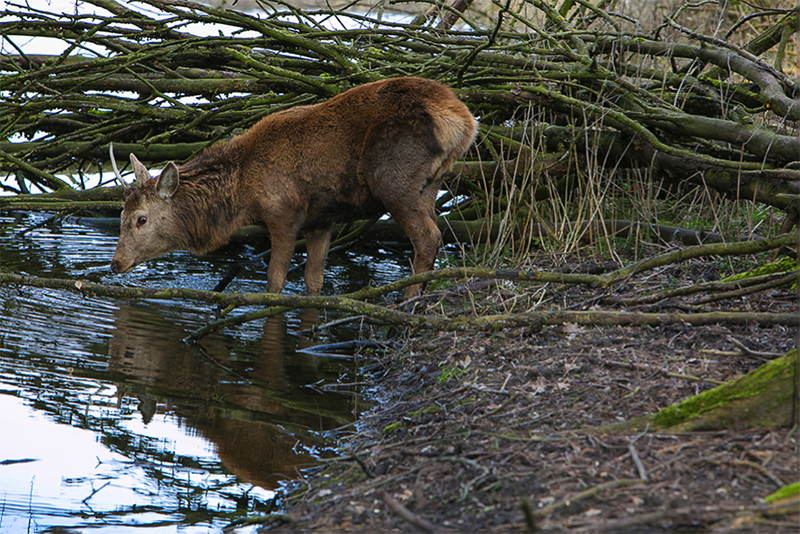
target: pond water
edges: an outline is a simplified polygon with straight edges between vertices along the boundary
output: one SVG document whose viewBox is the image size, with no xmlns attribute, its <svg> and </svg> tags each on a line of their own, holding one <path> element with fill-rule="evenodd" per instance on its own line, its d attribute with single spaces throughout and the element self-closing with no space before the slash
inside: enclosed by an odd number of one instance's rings
<svg viewBox="0 0 800 534">
<path fill-rule="evenodd" d="M 331 432 L 352 425 L 367 406 L 357 383 L 366 361 L 353 356 L 323 357 L 297 349 L 324 343 L 372 336 L 363 327 L 346 325 L 326 330 L 315 340 L 296 334 L 306 326 L 334 319 L 304 312 L 241 325 L 204 338 L 196 347 L 180 340 L 216 317 L 213 306 L 185 301 L 130 302 L 105 298 L 87 298 L 66 291 L 4 286 L 0 290 L 0 533 L 55 531 L 132 532 L 146 527 L 167 532 L 215 532 L 241 516 L 271 510 L 282 487 L 331 451 Z M 116 243 L 116 230 L 99 228 L 78 219 L 48 221 L 44 214 L 0 215 L 0 271 L 135 286 L 212 288 L 235 262 L 260 251 L 240 243 L 200 258 L 177 252 L 149 262 L 120 277 L 107 269 Z M 406 255 L 380 251 L 374 254 L 342 253 L 331 255 L 324 293 L 344 293 L 373 282 L 382 283 L 400 278 Z M 266 267 L 258 263 L 240 274 L 226 291 L 256 292 L 265 289 Z M 285 291 L 302 292 L 302 274 L 291 274 Z"/>
</svg>

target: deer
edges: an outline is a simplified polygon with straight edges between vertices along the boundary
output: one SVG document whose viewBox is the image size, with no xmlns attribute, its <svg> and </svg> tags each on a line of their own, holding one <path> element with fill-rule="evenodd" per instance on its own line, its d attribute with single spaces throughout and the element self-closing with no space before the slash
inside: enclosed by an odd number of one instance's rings
<svg viewBox="0 0 800 534">
<path fill-rule="evenodd" d="M 245 225 L 259 224 L 266 227 L 272 243 L 267 275 L 267 293 L 281 293 L 300 233 L 304 234 L 306 245 L 305 285 L 308 296 L 320 296 L 333 224 L 388 213 L 410 238 L 413 248 L 412 274 L 433 270 L 442 235 L 437 225 L 435 205 L 444 176 L 476 139 L 477 121 L 449 87 L 429 79 L 409 77 L 386 79 L 355 87 L 317 104 L 298 106 L 266 115 L 244 133 L 211 146 L 179 167 L 170 160 L 155 178 L 133 153 L 129 154 L 135 178 L 131 185 L 123 180 L 111 155 L 116 176 L 124 185 L 120 235 L 110 267 L 115 274 L 127 273 L 139 264 L 177 249 L 199 255 L 206 254 L 227 243 L 234 232 Z M 421 283 L 406 287 L 405 298 L 417 296 L 423 289 Z"/>
</svg>

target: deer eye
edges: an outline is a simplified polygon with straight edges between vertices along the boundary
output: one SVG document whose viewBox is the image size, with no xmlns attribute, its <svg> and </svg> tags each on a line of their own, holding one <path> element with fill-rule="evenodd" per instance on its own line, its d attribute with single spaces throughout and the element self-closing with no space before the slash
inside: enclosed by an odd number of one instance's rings
<svg viewBox="0 0 800 534">
<path fill-rule="evenodd" d="M 136 224 L 137 228 L 138 228 L 144 225 L 147 221 L 147 217 L 143 216 L 141 216 L 137 219 Z"/>
</svg>

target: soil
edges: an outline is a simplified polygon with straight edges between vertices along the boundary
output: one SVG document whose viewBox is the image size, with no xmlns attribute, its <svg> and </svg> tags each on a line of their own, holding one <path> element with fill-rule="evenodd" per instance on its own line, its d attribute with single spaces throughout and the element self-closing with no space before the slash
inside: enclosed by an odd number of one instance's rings
<svg viewBox="0 0 800 534">
<path fill-rule="evenodd" d="M 418 333 L 377 356 L 382 367 L 370 376 L 376 407 L 359 421 L 357 431 L 340 439 L 340 457 L 311 473 L 287 500 L 286 516 L 261 528 L 288 531 L 434 532 L 580 531 L 637 532 L 800 532 L 800 501 L 778 507 L 762 500 L 782 486 L 800 481 L 800 458 L 796 428 L 737 429 L 709 432 L 673 433 L 621 425 L 749 372 L 772 356 L 742 353 L 731 340 L 737 340 L 753 351 L 782 355 L 797 345 L 797 328 L 719 325 L 697 327 L 678 324 L 655 327 L 584 327 L 566 324 L 539 329 L 523 328 L 492 333 Z M 421 304 L 458 309 L 474 305 L 502 309 L 536 291 L 504 282 L 479 282 L 469 287 L 430 292 Z M 797 293 L 786 288 L 715 304 L 712 309 L 796 312 Z M 603 306 L 590 288 L 561 288 L 548 295 L 553 307 Z M 625 289 L 632 294 L 657 280 L 676 276 L 667 269 L 644 277 Z M 680 283 L 689 284 L 706 265 L 681 269 Z"/>
</svg>

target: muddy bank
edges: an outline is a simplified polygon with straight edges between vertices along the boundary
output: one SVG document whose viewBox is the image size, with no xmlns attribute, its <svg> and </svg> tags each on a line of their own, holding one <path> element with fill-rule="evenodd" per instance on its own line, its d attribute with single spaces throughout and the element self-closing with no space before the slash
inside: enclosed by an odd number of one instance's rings
<svg viewBox="0 0 800 534">
<path fill-rule="evenodd" d="M 571 325 L 473 334 L 433 333 L 394 343 L 394 351 L 380 357 L 382 371 L 371 376 L 379 406 L 359 423 L 358 432 L 341 438 L 343 458 L 319 469 L 287 500 L 289 521 L 264 527 L 284 531 L 526 531 L 701 531 L 796 532 L 800 519 L 797 500 L 787 508 L 766 505 L 763 499 L 785 484 L 796 482 L 800 473 L 797 436 L 788 429 L 679 433 L 644 431 L 617 433 L 596 430 L 613 423 L 630 421 L 750 371 L 768 359 L 732 353 L 734 337 L 753 350 L 781 355 L 796 346 L 797 329 L 750 326 L 580 327 Z M 509 299 L 522 298 L 507 285 L 499 284 L 479 291 L 430 295 L 429 305 L 468 306 L 477 300 L 500 307 Z M 775 312 L 796 310 L 796 292 L 771 291 L 741 302 L 739 308 Z M 558 304 L 567 306 L 590 295 L 570 289 Z"/>
</svg>

